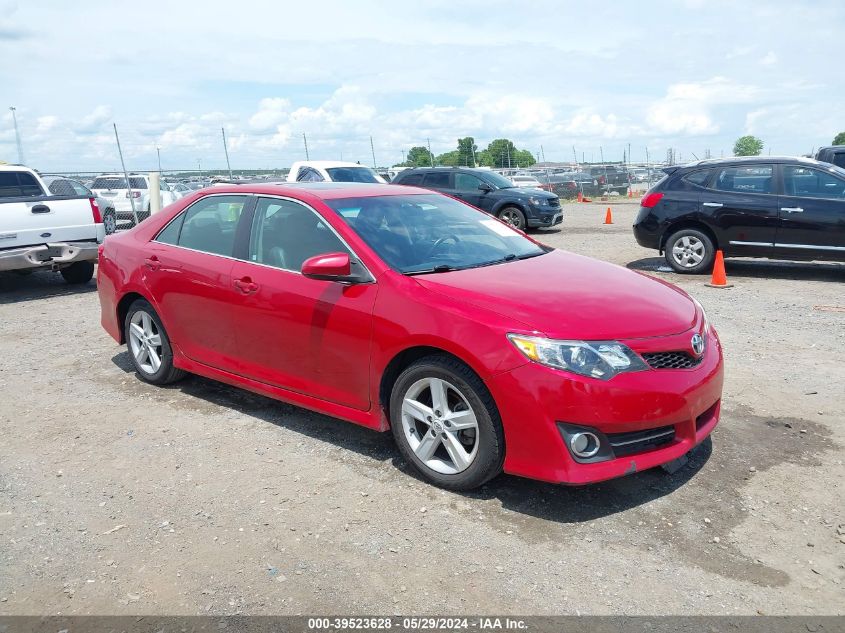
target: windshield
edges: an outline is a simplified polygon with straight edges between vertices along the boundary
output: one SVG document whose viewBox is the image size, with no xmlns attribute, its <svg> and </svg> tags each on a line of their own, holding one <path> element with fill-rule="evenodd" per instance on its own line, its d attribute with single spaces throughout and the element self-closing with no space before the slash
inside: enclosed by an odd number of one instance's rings
<svg viewBox="0 0 845 633">
<path fill-rule="evenodd" d="M 339 182 L 380 183 L 377 175 L 371 168 L 363 167 L 347 167 L 327 168 L 326 170 L 333 182 Z"/>
<path fill-rule="evenodd" d="M 350 227 L 392 268 L 405 274 L 416 274 L 464 269 L 541 255 L 546 252 L 542 247 L 496 219 L 465 204 L 438 194 L 398 195 L 327 200 L 326 204 L 339 214 Z"/>
<path fill-rule="evenodd" d="M 487 182 L 493 185 L 498 188 L 513 188 L 514 184 L 507 178 L 497 173 L 493 172 L 486 172 L 483 177 Z"/>
</svg>

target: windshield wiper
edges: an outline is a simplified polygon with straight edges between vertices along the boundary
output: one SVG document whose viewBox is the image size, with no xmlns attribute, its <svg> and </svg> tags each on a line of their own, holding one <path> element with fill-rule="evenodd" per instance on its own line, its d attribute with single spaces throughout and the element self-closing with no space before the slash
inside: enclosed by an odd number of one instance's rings
<svg viewBox="0 0 845 633">
<path fill-rule="evenodd" d="M 458 268 L 445 264 L 441 264 L 429 269 L 417 270 L 403 273 L 407 276 L 419 275 L 424 274 L 440 273 L 453 271 L 458 270 Z"/>
</svg>

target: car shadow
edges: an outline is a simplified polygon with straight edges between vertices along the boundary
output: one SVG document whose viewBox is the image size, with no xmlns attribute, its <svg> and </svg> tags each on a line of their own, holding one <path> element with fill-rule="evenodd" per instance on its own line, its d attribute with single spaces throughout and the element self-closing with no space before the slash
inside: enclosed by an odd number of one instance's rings
<svg viewBox="0 0 845 633">
<path fill-rule="evenodd" d="M 6 304 L 45 299 L 50 297 L 63 296 L 96 292 L 96 283 L 92 280 L 84 284 L 68 284 L 59 273 L 48 271 L 37 271 L 25 275 L 9 272 L 0 272 L 0 304 Z"/>
<path fill-rule="evenodd" d="M 683 486 L 697 474 L 710 457 L 713 448 L 709 439 L 691 452 L 688 464 L 673 474 L 655 469 L 598 484 L 574 487 L 551 484 L 503 474 L 474 491 L 456 493 L 468 499 L 497 500 L 503 508 L 525 515 L 559 523 L 580 523 L 615 514 L 642 505 L 669 494 Z M 183 380 L 162 388 L 179 392 L 204 401 L 216 407 L 223 407 L 321 441 L 330 443 L 380 462 L 390 461 L 405 476 L 424 481 L 401 456 L 390 433 L 379 433 L 345 421 L 316 413 L 202 377 L 190 375 Z M 128 351 L 113 356 L 112 362 L 125 373 L 135 373 Z"/>
<path fill-rule="evenodd" d="M 841 282 L 845 281 L 845 264 L 833 262 L 801 262 L 763 259 L 725 259 L 725 268 L 728 279 L 735 278 L 756 278 Z M 666 273 L 680 277 L 693 279 L 700 278 L 705 279 L 708 275 L 680 275 L 672 270 L 662 257 L 649 257 L 633 261 L 627 264 L 628 268 L 645 272 Z"/>
</svg>

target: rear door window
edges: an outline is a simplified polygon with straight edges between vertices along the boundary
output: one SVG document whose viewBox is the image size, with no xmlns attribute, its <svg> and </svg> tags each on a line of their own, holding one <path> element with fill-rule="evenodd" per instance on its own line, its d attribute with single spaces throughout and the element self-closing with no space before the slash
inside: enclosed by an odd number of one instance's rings
<svg viewBox="0 0 845 633">
<path fill-rule="evenodd" d="M 450 172 L 443 172 L 431 172 L 425 175 L 423 186 L 434 188 L 442 188 L 449 189 Z"/>
<path fill-rule="evenodd" d="M 24 172 L 0 172 L 0 197 L 34 197 L 44 195 L 41 187 L 38 182 L 31 174 Z"/>
<path fill-rule="evenodd" d="M 191 206 L 186 212 L 178 239 L 179 246 L 199 251 L 232 257 L 237 225 L 247 200 L 247 196 L 208 196 Z"/>
<path fill-rule="evenodd" d="M 773 182 L 773 165 L 750 165 L 746 166 L 727 167 L 718 169 L 712 187 L 717 190 L 736 193 L 747 193 L 770 194 L 775 193 Z"/>
<path fill-rule="evenodd" d="M 412 186 L 422 185 L 423 174 L 417 173 L 413 173 L 415 174 L 410 174 L 404 177 L 400 178 L 398 184 Z"/>
</svg>

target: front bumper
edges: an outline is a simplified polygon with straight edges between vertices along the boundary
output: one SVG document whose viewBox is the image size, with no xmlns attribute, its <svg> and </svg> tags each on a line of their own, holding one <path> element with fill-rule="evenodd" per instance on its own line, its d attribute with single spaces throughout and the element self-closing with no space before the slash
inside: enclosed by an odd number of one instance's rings
<svg viewBox="0 0 845 633">
<path fill-rule="evenodd" d="M 536 215 L 531 217 L 527 218 L 527 225 L 531 228 L 551 227 L 562 223 L 563 219 L 563 214 L 560 207 L 554 207 L 550 208 L 534 208 Z"/>
<path fill-rule="evenodd" d="M 38 268 L 49 268 L 57 270 L 79 261 L 96 261 L 98 256 L 98 242 L 86 242 L 50 243 L 0 251 L 0 271 L 20 270 Z"/>
<path fill-rule="evenodd" d="M 708 437 L 719 421 L 723 378 L 722 352 L 718 336 L 711 330 L 706 351 L 699 365 L 690 369 L 656 369 L 620 374 L 605 382 L 530 363 L 491 378 L 487 384 L 499 408 L 505 432 L 506 456 L 503 469 L 508 473 L 556 483 L 583 484 L 598 482 L 662 465 L 681 457 Z M 669 441 L 658 446 L 592 463 L 581 463 L 568 451 L 559 423 L 595 429 L 608 436 L 672 427 L 674 433 Z M 691 332 L 675 336 L 644 340 L 651 346 L 656 341 L 667 350 L 690 340 Z M 636 343 L 624 341 L 639 352 Z"/>
</svg>

